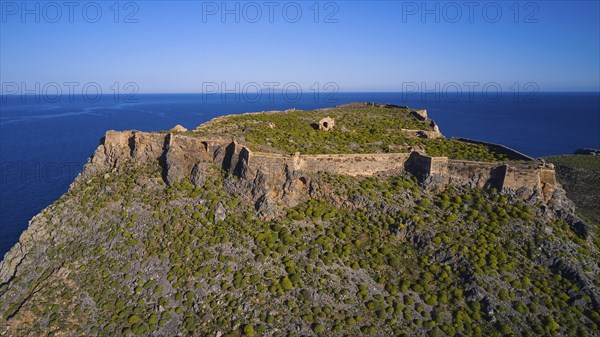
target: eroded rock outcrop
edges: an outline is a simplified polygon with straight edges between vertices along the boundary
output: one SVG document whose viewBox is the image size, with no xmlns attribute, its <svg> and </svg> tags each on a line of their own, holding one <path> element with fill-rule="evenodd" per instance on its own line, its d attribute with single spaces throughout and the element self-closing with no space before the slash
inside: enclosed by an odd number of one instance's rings
<svg viewBox="0 0 600 337">
<path fill-rule="evenodd" d="M 192 169 L 200 163 L 210 161 L 211 158 L 206 150 L 206 145 L 202 143 L 201 139 L 170 134 L 168 137 L 168 142 L 165 151 L 165 164 L 163 173 L 166 181 L 169 184 L 173 184 L 184 179 L 192 173 Z"/>
<path fill-rule="evenodd" d="M 108 131 L 105 136 L 101 140 L 100 144 L 85 166 L 79 177 L 89 178 L 94 176 L 99 173 L 113 170 L 118 166 L 135 159 L 135 164 L 147 163 L 160 160 L 165 152 L 168 134 L 150 133 L 135 131 L 124 131 L 120 132 L 114 131 Z"/>
</svg>

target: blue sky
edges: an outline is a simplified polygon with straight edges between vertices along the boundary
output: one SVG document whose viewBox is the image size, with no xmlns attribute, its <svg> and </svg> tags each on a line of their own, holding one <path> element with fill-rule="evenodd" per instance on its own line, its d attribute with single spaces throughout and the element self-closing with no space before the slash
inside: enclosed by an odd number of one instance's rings
<svg viewBox="0 0 600 337">
<path fill-rule="evenodd" d="M 156 1 L 120 2 L 118 15 L 112 2 L 77 2 L 72 11 L 61 2 L 58 9 L 44 2 L 1 1 L 0 9 L 0 74 L 2 83 L 24 83 L 31 87 L 35 84 L 74 82 L 82 84 L 93 82 L 108 87 L 113 83 L 136 82 L 140 92 L 202 92 L 203 83 L 225 83 L 230 87 L 257 82 L 262 88 L 265 82 L 296 83 L 307 89 L 312 83 L 335 83 L 341 91 L 400 91 L 414 84 L 426 90 L 456 85 L 496 83 L 507 88 L 515 83 L 521 87 L 533 82 L 542 91 L 600 90 L 600 10 L 598 1 L 489 2 L 475 2 L 471 9 L 462 2 L 376 1 L 356 1 L 318 2 L 318 14 L 314 2 L 252 2 L 190 1 L 178 2 Z M 223 6 L 239 14 L 228 14 L 223 18 Z M 96 15 L 97 6 L 102 10 L 102 15 Z M 303 14 L 296 15 L 298 7 Z"/>
</svg>

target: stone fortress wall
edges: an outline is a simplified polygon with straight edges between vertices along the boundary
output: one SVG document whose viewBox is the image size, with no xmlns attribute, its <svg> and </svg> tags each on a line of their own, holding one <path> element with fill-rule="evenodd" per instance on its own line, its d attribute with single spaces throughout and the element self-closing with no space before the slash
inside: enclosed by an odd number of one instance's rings
<svg viewBox="0 0 600 337">
<path fill-rule="evenodd" d="M 441 185 L 463 186 L 468 185 L 475 188 L 495 188 L 504 192 L 521 190 L 524 197 L 529 197 L 535 194 L 540 196 L 545 200 L 549 200 L 558 185 L 553 167 L 542 162 L 531 161 L 519 162 L 481 162 L 449 159 L 445 157 L 433 157 L 414 151 L 410 153 L 333 154 L 323 155 L 302 155 L 298 153 L 291 155 L 276 154 L 251 151 L 247 146 L 235 143 L 235 152 L 242 151 L 246 153 L 244 165 L 252 171 L 260 170 L 264 172 L 271 172 L 280 171 L 286 168 L 307 173 L 325 172 L 329 173 L 353 176 L 370 176 L 382 173 L 395 172 L 408 172 L 416 176 L 423 181 L 430 177 L 435 177 Z"/>
<path fill-rule="evenodd" d="M 404 169 L 404 164 L 411 154 L 408 153 L 380 153 L 376 154 L 350 154 L 328 155 L 305 155 L 295 154 L 294 157 L 295 168 L 308 172 L 325 172 L 353 176 L 370 176 L 380 173 Z"/>
<path fill-rule="evenodd" d="M 202 138 L 179 133 L 148 133 L 136 131 L 108 131 L 95 155 L 90 159 L 90 163 L 101 163 L 108 168 L 128 158 L 136 158 L 142 161 L 160 161 L 168 171 L 167 180 L 175 181 L 189 175 L 198 161 L 212 161 L 241 178 L 252 179 L 259 173 L 278 177 L 277 181 L 285 182 L 287 176 L 307 176 L 313 173 L 322 172 L 353 176 L 370 176 L 383 173 L 407 172 L 413 174 L 421 181 L 434 181 L 437 188 L 445 185 L 462 186 L 468 185 L 477 188 L 495 188 L 501 191 L 520 191 L 523 198 L 537 195 L 547 202 L 558 187 L 553 167 L 540 161 L 502 162 L 480 162 L 448 159 L 447 157 L 432 157 L 417 151 L 406 153 L 332 154 L 315 155 L 291 154 L 290 155 L 251 151 L 249 146 L 231 140 L 214 138 Z M 305 182 L 309 177 L 303 177 Z"/>
</svg>

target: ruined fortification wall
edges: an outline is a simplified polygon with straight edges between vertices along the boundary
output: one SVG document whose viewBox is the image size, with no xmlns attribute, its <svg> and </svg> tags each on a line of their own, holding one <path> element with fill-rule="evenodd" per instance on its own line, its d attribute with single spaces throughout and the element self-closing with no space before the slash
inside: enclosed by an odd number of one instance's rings
<svg viewBox="0 0 600 337">
<path fill-rule="evenodd" d="M 430 162 L 429 173 L 432 174 L 436 174 L 444 176 L 448 174 L 448 167 L 449 159 L 446 157 L 430 157 Z"/>
<path fill-rule="evenodd" d="M 383 153 L 379 154 L 351 154 L 329 155 L 300 155 L 298 159 L 298 168 L 308 172 L 325 172 L 353 176 L 370 176 L 378 173 L 396 170 L 404 170 L 404 164 L 410 155 L 409 153 Z"/>
<path fill-rule="evenodd" d="M 506 192 L 513 191 L 520 191 L 521 196 L 527 198 L 535 194 L 542 196 L 544 200 L 549 200 L 553 193 L 559 186 L 556 180 L 554 168 L 547 166 L 538 167 L 535 163 L 521 164 L 508 164 L 497 162 L 490 163 L 459 160 L 450 160 L 446 157 L 430 157 L 413 152 L 405 164 L 405 170 L 423 180 L 433 176 L 437 184 L 448 184 L 454 186 L 470 186 L 474 188 L 495 188 Z"/>
<path fill-rule="evenodd" d="M 432 157 L 421 154 L 417 152 L 412 152 L 410 156 L 405 165 L 405 170 L 418 177 L 422 179 L 430 176 L 434 175 L 445 178 L 448 173 L 448 157 Z"/>
<path fill-rule="evenodd" d="M 108 131 L 102 139 L 97 149 L 84 168 L 83 173 L 90 175 L 96 174 L 101 171 L 107 171 L 133 158 L 138 159 L 137 163 L 142 163 L 159 160 L 164 152 L 165 143 L 167 134 L 146 133 L 135 131 L 128 131 L 122 132 L 112 131 Z"/>
<path fill-rule="evenodd" d="M 161 161 L 161 163 L 166 171 L 165 177 L 168 183 L 171 184 L 190 174 L 195 164 L 201 161 L 208 161 L 213 159 L 206 150 L 206 146 L 201 139 L 175 134 L 170 134 L 166 136 L 167 145 L 163 150 L 164 156 Z"/>
<path fill-rule="evenodd" d="M 536 190 L 541 190 L 540 177 L 540 170 L 536 168 L 537 169 L 515 167 L 511 166 L 505 166 L 506 171 L 504 177 L 503 184 L 502 186 L 503 190 L 509 190 L 516 191 L 524 187 L 532 188 Z"/>
<path fill-rule="evenodd" d="M 528 167 L 516 167 L 507 165 L 502 188 L 503 192 L 517 192 L 521 195 L 530 195 L 537 194 L 545 201 L 549 201 L 553 194 L 560 186 L 556 179 L 555 171 L 553 167 L 544 165 L 532 168 Z"/>
<path fill-rule="evenodd" d="M 280 176 L 284 176 L 287 167 L 291 168 L 295 166 L 294 160 L 292 156 L 288 155 L 273 154 L 257 152 L 251 152 L 247 150 L 250 153 L 247 165 L 252 172 L 259 170 Z"/>
<path fill-rule="evenodd" d="M 105 155 L 119 159 L 135 158 L 143 161 L 157 159 L 163 154 L 167 140 L 168 134 L 153 133 L 149 133 L 137 131 L 128 131 L 122 132 L 112 131 L 108 131 L 101 142 L 100 149 Z"/>
<path fill-rule="evenodd" d="M 423 130 L 405 129 L 401 129 L 401 131 L 409 136 L 417 138 L 430 138 L 428 139 L 444 138 L 443 134 L 439 131 L 439 128 L 435 125 L 434 125 L 431 130 Z"/>
<path fill-rule="evenodd" d="M 378 173 L 398 170 L 403 171 L 404 165 L 410 154 L 406 153 L 357 154 L 321 155 L 286 155 L 257 152 L 252 152 L 248 150 L 250 152 L 248 165 L 254 169 L 259 169 L 267 171 L 280 171 L 286 168 L 312 173 L 323 172 L 353 176 L 367 176 L 374 175 Z"/>
<path fill-rule="evenodd" d="M 489 163 L 455 160 L 448 160 L 448 182 L 452 185 L 459 186 L 464 185 L 468 185 L 475 188 L 482 188 L 486 187 L 497 188 L 501 188 L 504 172 L 503 165 L 498 163 Z"/>
<path fill-rule="evenodd" d="M 405 170 L 418 177 L 422 179 L 430 175 L 431 175 L 431 162 L 432 157 L 422 155 L 417 152 L 412 152 L 409 158 L 405 164 Z"/>
<path fill-rule="evenodd" d="M 262 181 L 263 190 L 272 190 L 278 196 L 285 196 L 286 189 L 293 192 L 294 185 L 289 181 L 305 187 L 308 179 L 306 173 L 325 172 L 353 176 L 370 176 L 380 173 L 406 171 L 416 176 L 423 181 L 430 177 L 434 178 L 436 184 L 460 186 L 468 185 L 477 188 L 496 188 L 503 191 L 520 191 L 520 195 L 527 197 L 537 194 L 548 200 L 558 185 L 553 167 L 533 163 L 523 164 L 489 163 L 455 160 L 450 160 L 446 157 L 430 157 L 414 151 L 409 153 L 339 154 L 321 155 L 279 154 L 251 151 L 248 146 L 225 139 L 199 138 L 181 134 L 165 134 L 130 131 L 121 132 L 109 131 L 84 169 L 84 174 L 92 174 L 102 171 L 108 171 L 125 161 L 133 159 L 140 163 L 158 162 L 163 168 L 167 182 L 171 184 L 190 175 L 201 162 L 213 162 L 242 179 Z"/>
<path fill-rule="evenodd" d="M 541 187 L 543 194 L 547 201 L 557 188 L 561 187 L 560 186 L 556 178 L 556 173 L 554 167 L 540 167 L 540 181 Z"/>
</svg>

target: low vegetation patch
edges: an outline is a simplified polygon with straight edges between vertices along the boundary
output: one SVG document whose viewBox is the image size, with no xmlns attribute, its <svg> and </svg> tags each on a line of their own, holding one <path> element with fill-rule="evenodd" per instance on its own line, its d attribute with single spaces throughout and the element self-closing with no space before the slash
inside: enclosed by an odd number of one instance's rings
<svg viewBox="0 0 600 337">
<path fill-rule="evenodd" d="M 39 243 L 46 260 L 29 269 L 25 265 L 0 295 L 0 325 L 12 335 L 147 336 L 151 335 L 214 336 L 410 336 L 415 335 L 448 336 L 566 335 L 579 336 L 594 335 L 598 330 L 600 315 L 587 292 L 574 280 L 564 276 L 550 265 L 539 263 L 548 255 L 567 261 L 597 261 L 600 257 L 592 244 L 578 238 L 564 221 L 543 218 L 543 205 L 515 201 L 493 191 L 470 189 L 451 189 L 435 194 L 425 193 L 412 176 L 356 178 L 327 174 L 315 175 L 320 187 L 346 198 L 351 205 L 327 199 L 312 199 L 288 210 L 285 217 L 269 221 L 256 217 L 254 207 L 243 196 L 227 192 L 229 176 L 216 169 L 207 172 L 211 178 L 198 190 L 187 181 L 168 188 L 156 170 L 131 166 L 76 186 L 40 217 L 52 235 L 52 243 Z M 214 217 L 217 208 L 226 210 L 226 219 Z"/>
<path fill-rule="evenodd" d="M 500 161 L 512 159 L 503 154 L 495 152 L 489 147 L 479 144 L 469 144 L 455 140 L 419 138 L 410 133 L 405 133 L 401 129 L 420 130 L 431 130 L 431 125 L 418 119 L 409 109 L 385 106 L 358 108 L 337 108 L 309 111 L 293 111 L 244 114 L 217 119 L 200 126 L 194 134 L 201 136 L 216 136 L 226 138 L 234 138 L 249 143 L 254 150 L 288 153 L 300 152 L 306 154 L 376 153 L 389 152 L 408 152 L 410 146 L 420 146 L 433 156 L 446 156 L 452 159 L 459 159 L 481 161 Z M 318 130 L 318 121 L 328 116 L 335 119 L 335 127 L 329 132 Z"/>
</svg>

